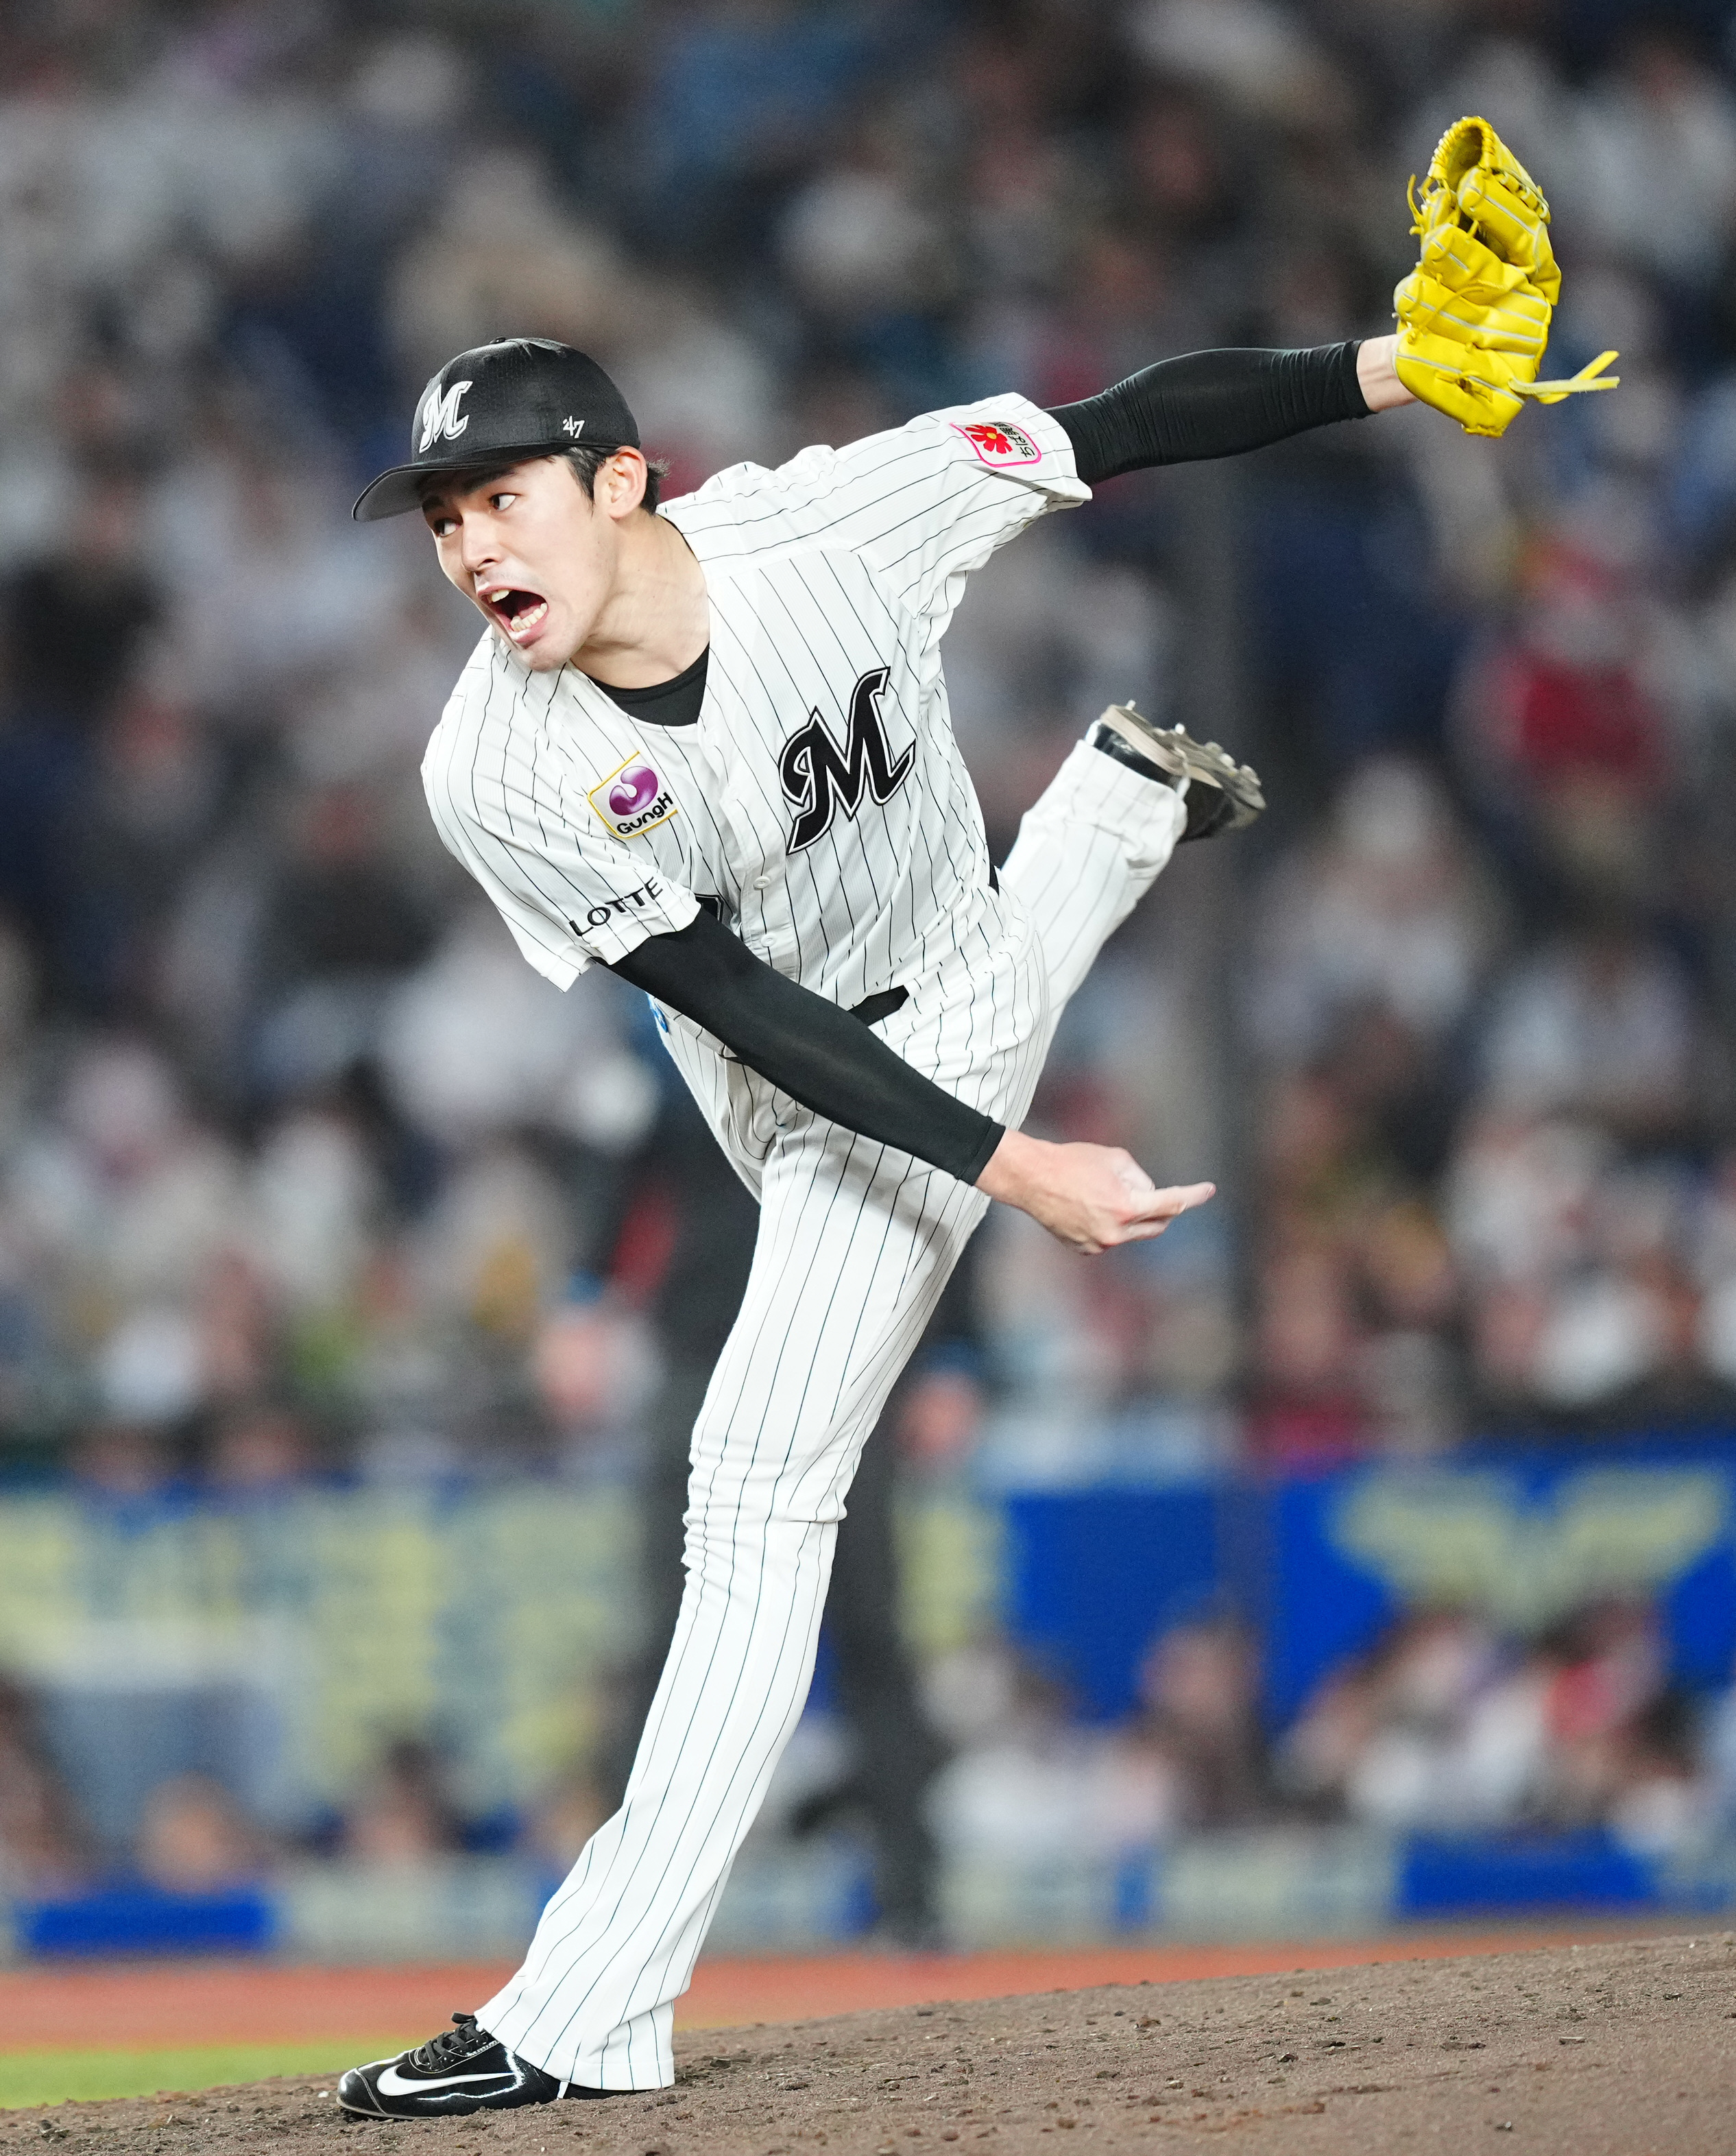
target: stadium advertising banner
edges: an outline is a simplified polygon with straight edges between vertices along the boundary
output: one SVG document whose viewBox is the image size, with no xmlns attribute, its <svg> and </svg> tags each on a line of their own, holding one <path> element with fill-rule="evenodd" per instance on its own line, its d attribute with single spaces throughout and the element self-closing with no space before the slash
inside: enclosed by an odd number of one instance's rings
<svg viewBox="0 0 1736 2156">
<path fill-rule="evenodd" d="M 1268 1711 L 1274 1722 L 1288 1722 L 1330 1668 L 1370 1647 L 1406 1611 L 1465 1610 L 1500 1636 L 1534 1640 L 1591 1605 L 1609 1600 L 1656 1604 L 1676 1682 L 1693 1691 L 1728 1685 L 1736 1644 L 1736 1456 L 1727 1444 L 1655 1454 L 1407 1468 L 1380 1466 L 1280 1486 L 1269 1496 L 1269 1565 L 1262 1612 Z"/>
</svg>

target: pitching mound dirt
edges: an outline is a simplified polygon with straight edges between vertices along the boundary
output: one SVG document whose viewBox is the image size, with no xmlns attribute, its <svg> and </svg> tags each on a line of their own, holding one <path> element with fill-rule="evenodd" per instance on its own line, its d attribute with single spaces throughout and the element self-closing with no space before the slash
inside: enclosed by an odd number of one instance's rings
<svg viewBox="0 0 1736 2156">
<path fill-rule="evenodd" d="M 0 2113 L 0 2149 L 87 2140 L 168 2156 L 269 2148 L 284 2156 L 343 2147 L 416 2156 L 944 2156 L 937 2143 L 960 2144 L 958 2156 L 1022 2156 L 1066 2133 L 1100 2148 L 1242 2148 L 1310 2156 L 1436 2147 L 1562 2152 L 1562 2156 L 1723 2156 L 1736 2145 L 1736 1933 L 1467 1958 L 1086 1990 L 694 2035 L 678 2040 L 678 2086 L 653 2094 L 414 2125 L 347 2120 L 335 2107 L 330 2080 L 274 2081 L 243 2089 Z"/>
</svg>

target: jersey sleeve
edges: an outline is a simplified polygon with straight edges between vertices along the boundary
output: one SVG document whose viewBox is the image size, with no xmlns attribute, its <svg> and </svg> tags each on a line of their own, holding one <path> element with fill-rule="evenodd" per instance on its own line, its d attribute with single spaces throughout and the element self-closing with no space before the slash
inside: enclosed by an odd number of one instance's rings
<svg viewBox="0 0 1736 2156">
<path fill-rule="evenodd" d="M 1050 414 L 1016 393 L 920 415 L 905 425 L 839 448 L 812 447 L 776 471 L 739 465 L 666 510 L 704 557 L 813 545 L 839 547 L 864 557 L 896 602 L 943 627 L 961 595 L 965 578 L 1002 544 L 1047 511 L 1088 501 L 1091 490 L 1078 477 L 1070 438 Z"/>
<path fill-rule="evenodd" d="M 593 963 L 613 964 L 648 937 L 686 927 L 700 911 L 695 895 L 604 833 L 576 834 L 553 802 L 540 798 L 534 769 L 510 742 L 481 742 L 460 712 L 451 711 L 433 736 L 422 767 L 424 789 L 442 843 L 488 893 L 528 962 L 563 991 Z"/>
</svg>

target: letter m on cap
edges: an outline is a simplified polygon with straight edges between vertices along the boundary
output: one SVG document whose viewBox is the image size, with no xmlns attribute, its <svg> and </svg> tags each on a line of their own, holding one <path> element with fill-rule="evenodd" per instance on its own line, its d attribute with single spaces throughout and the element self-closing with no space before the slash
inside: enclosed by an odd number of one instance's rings
<svg viewBox="0 0 1736 2156">
<path fill-rule="evenodd" d="M 469 380 L 454 382 L 442 393 L 437 384 L 430 388 L 424 398 L 420 414 L 421 428 L 416 454 L 425 454 L 437 438 L 458 439 L 468 428 L 469 416 L 459 417 L 458 404 L 472 384 Z"/>
</svg>

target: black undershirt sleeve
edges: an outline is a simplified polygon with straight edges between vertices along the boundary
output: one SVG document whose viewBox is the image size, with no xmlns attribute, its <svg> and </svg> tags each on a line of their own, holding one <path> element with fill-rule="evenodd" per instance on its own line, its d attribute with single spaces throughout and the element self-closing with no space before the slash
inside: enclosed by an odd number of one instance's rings
<svg viewBox="0 0 1736 2156">
<path fill-rule="evenodd" d="M 611 968 L 617 974 L 711 1032 L 754 1070 L 815 1111 L 874 1141 L 893 1146 L 973 1185 L 1003 1136 L 1005 1127 L 955 1098 L 912 1068 L 859 1019 L 779 973 L 704 911 L 679 932 L 651 936 Z"/>
<path fill-rule="evenodd" d="M 1078 476 L 1089 485 L 1142 468 L 1237 454 L 1335 421 L 1369 416 L 1356 374 L 1358 340 L 1308 349 L 1226 348 L 1197 352 L 1158 362 L 1094 397 L 1052 410 L 1073 444 Z"/>
</svg>

